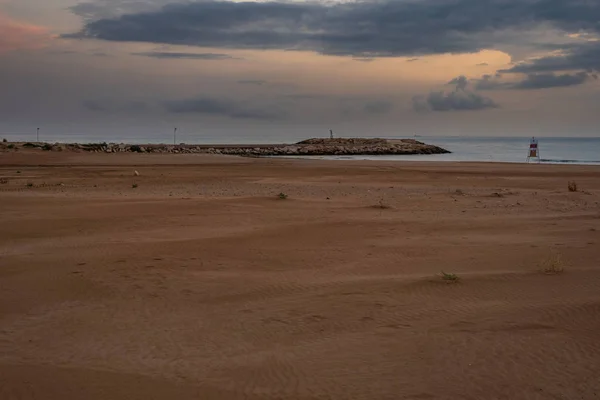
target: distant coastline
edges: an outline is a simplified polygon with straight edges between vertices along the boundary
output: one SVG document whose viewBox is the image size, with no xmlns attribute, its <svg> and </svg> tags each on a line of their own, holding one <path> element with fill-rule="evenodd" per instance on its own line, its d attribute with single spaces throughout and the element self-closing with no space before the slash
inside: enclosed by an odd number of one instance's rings
<svg viewBox="0 0 600 400">
<path fill-rule="evenodd" d="M 214 144 L 207 145 L 187 144 L 172 145 L 160 144 L 150 144 L 142 145 L 134 144 L 100 143 L 81 144 L 71 143 L 63 143 L 1 142 L 0 147 L 2 151 L 17 151 L 21 149 L 38 149 L 44 151 L 65 151 L 107 153 L 159 153 L 182 154 L 216 154 L 246 156 L 250 157 L 273 156 L 328 156 L 351 155 L 403 155 L 446 154 L 451 152 L 443 148 L 418 141 L 413 139 L 343 138 L 321 139 L 307 139 L 293 144 Z"/>
</svg>

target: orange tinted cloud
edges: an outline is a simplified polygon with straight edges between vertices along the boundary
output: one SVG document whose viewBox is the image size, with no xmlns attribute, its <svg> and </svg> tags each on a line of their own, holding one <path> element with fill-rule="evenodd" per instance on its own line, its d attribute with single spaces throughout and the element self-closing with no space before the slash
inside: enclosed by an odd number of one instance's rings
<svg viewBox="0 0 600 400">
<path fill-rule="evenodd" d="M 13 20 L 4 15 L 0 14 L 0 54 L 12 51 L 26 49 L 35 49 L 44 47 L 50 36 L 48 30 L 43 27 L 33 25 Z"/>
</svg>

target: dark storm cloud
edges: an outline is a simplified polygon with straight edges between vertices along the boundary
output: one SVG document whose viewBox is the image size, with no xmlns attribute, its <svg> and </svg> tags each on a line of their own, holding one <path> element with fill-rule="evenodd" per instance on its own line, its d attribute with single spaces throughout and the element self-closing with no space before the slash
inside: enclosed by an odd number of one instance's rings
<svg viewBox="0 0 600 400">
<path fill-rule="evenodd" d="M 393 103 L 389 101 L 381 100 L 376 101 L 371 101 L 366 103 L 364 107 L 364 111 L 370 114 L 383 114 L 391 111 L 393 107 Z"/>
<path fill-rule="evenodd" d="M 93 0 L 79 3 L 69 8 L 73 13 L 89 21 L 104 18 L 113 18 L 124 14 L 144 12 L 154 10 L 161 6 L 165 5 L 173 1 L 171 0 Z"/>
<path fill-rule="evenodd" d="M 516 65 L 510 69 L 502 70 L 499 72 L 516 73 L 529 73 L 550 72 L 578 70 L 595 71 L 600 71 L 600 41 L 592 41 L 569 46 L 564 49 L 562 55 L 553 55 L 539 58 L 523 63 Z"/>
<path fill-rule="evenodd" d="M 580 85 L 591 79 L 595 78 L 597 76 L 584 72 L 578 72 L 580 73 L 568 74 L 554 74 L 550 73 L 540 74 L 530 74 L 524 79 L 513 86 L 516 89 L 539 89 L 561 87 Z"/>
<path fill-rule="evenodd" d="M 210 53 L 196 53 L 174 52 L 140 52 L 138 53 L 131 53 L 131 55 L 162 59 L 181 59 L 204 60 L 215 60 L 236 59 L 236 58 L 226 54 Z"/>
<path fill-rule="evenodd" d="M 456 85 L 455 91 L 449 92 L 440 91 L 413 97 L 413 109 L 418 112 L 437 111 L 472 111 L 489 109 L 498 107 L 498 105 L 490 98 L 474 92 L 467 90 L 468 84 L 467 78 L 463 76 L 459 76 L 450 82 Z"/>
<path fill-rule="evenodd" d="M 511 29 L 529 30 L 544 25 L 571 32 L 584 31 L 600 32 L 600 2 L 581 0 L 431 0 L 412 1 L 384 0 L 380 1 L 330 4 L 311 2 L 227 2 L 205 1 L 166 5 L 157 10 L 130 13 L 116 17 L 108 17 L 86 22 L 83 31 L 67 37 L 83 37 L 114 41 L 129 41 L 225 48 L 277 49 L 308 50 L 326 54 L 370 57 L 472 52 L 487 48 L 493 48 L 498 39 L 494 37 L 494 32 Z M 78 15 L 103 15 L 86 2 L 72 9 Z"/>
<path fill-rule="evenodd" d="M 273 120 L 285 117 L 285 113 L 278 109 L 261 109 L 239 102 L 226 99 L 200 97 L 191 99 L 167 101 L 163 103 L 164 108 L 169 112 L 174 113 L 181 113 L 204 114 L 226 116 L 231 118 Z"/>
<path fill-rule="evenodd" d="M 480 78 L 472 79 L 467 82 L 473 83 L 475 90 L 493 90 L 512 89 L 523 90 L 542 89 L 571 86 L 580 85 L 585 83 L 593 79 L 597 79 L 597 75 L 593 73 L 583 72 L 571 73 L 560 74 L 550 73 L 528 74 L 520 80 L 516 81 L 506 81 L 502 75 L 498 73 L 494 75 L 484 75 Z M 451 83 L 457 83 L 458 78 L 465 78 L 461 76 L 452 80 Z M 464 81 L 460 80 L 461 84 L 464 84 Z"/>
</svg>

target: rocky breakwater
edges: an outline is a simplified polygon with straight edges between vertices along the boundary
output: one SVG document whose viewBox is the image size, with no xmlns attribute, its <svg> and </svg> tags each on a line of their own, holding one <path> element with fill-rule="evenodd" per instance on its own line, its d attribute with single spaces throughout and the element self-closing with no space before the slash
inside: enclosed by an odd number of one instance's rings
<svg viewBox="0 0 600 400">
<path fill-rule="evenodd" d="M 138 153 L 162 153 L 185 154 L 196 153 L 233 155 L 253 157 L 268 156 L 325 156 L 348 155 L 396 155 L 419 154 L 438 154 L 449 153 L 448 150 L 411 139 L 389 140 L 385 139 L 339 138 L 337 139 L 310 139 L 294 144 L 250 145 L 191 145 L 187 144 L 173 145 L 160 144 L 138 145 L 107 143 L 76 144 L 22 143 L 9 145 L 5 143 L 3 149 L 34 148 L 49 151 L 69 151 L 107 153 L 133 152 Z"/>
<path fill-rule="evenodd" d="M 389 140 L 387 139 L 339 138 L 337 139 L 310 139 L 297 143 L 292 149 L 286 148 L 285 150 L 291 150 L 293 156 L 295 151 L 301 155 L 391 155 L 426 154 L 439 154 L 450 153 L 449 151 L 440 147 L 423 143 L 412 139 L 399 139 Z"/>
</svg>

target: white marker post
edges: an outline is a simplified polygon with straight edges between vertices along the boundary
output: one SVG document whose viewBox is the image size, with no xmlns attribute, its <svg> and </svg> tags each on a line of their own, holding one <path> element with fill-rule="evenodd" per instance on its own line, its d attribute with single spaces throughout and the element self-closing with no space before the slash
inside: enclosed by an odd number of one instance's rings
<svg viewBox="0 0 600 400">
<path fill-rule="evenodd" d="M 537 159 L 537 163 L 540 163 L 540 155 L 538 143 L 537 139 L 534 138 L 536 137 L 532 137 L 530 141 L 529 149 L 528 153 L 527 162 L 531 162 L 531 159 Z"/>
</svg>

